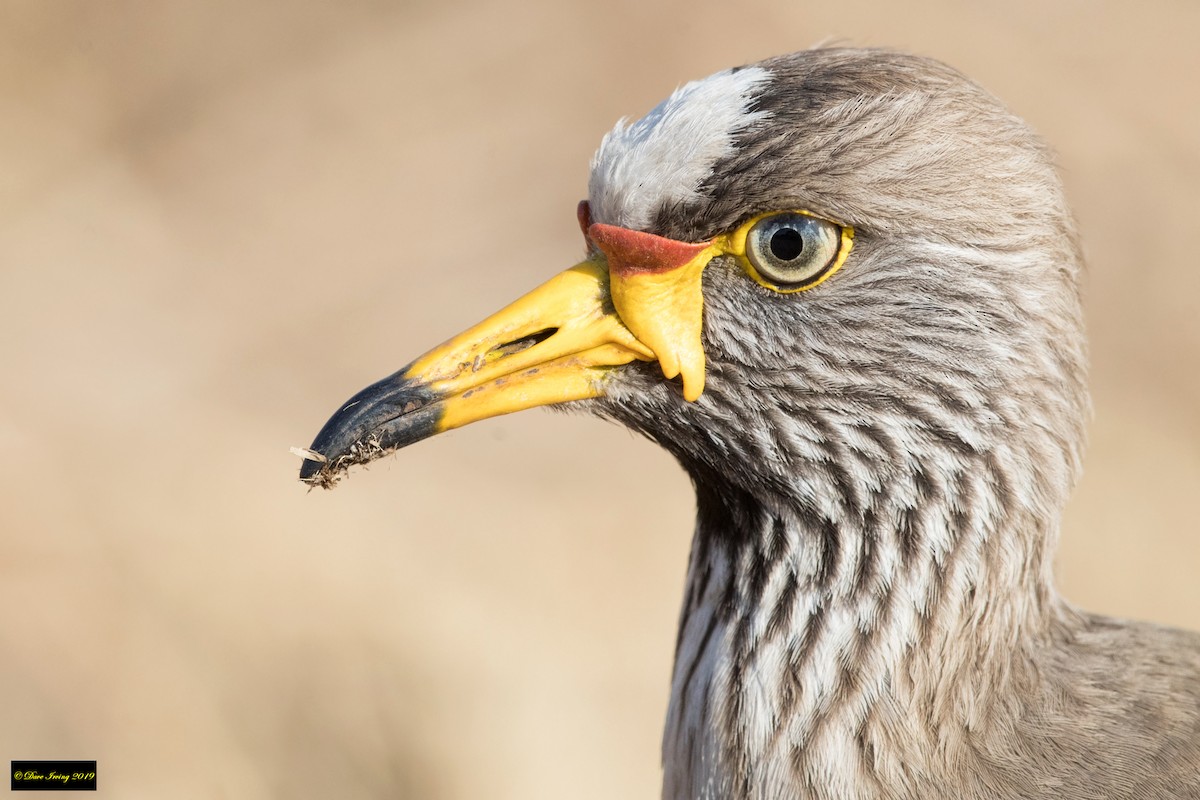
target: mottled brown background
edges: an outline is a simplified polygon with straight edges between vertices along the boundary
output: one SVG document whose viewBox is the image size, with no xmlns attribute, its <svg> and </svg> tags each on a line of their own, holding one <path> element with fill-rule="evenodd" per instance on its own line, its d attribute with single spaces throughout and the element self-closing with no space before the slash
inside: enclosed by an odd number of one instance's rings
<svg viewBox="0 0 1200 800">
<path fill-rule="evenodd" d="M 659 735 L 692 512 L 688 480 L 651 444 L 596 420 L 537 412 L 494 420 L 422 444 L 355 477 L 333 494 L 304 492 L 289 445 L 303 445 L 346 396 L 568 265 L 581 249 L 573 215 L 594 145 L 620 115 L 641 115 L 683 80 L 829 39 L 910 49 L 951 62 L 1002 96 L 1057 147 L 1091 262 L 1088 300 L 1096 410 L 1086 476 L 1068 509 L 1058 575 L 1069 598 L 1102 611 L 1200 628 L 1200 323 L 1200 102 L 1200 7 L 1188 0 L 1119 4 L 1085 0 L 949 3 L 585 2 L 134 2 L 1 0 L 0 22 L 0 758 L 98 758 L 101 796 L 127 798 L 600 798 L 657 796 Z"/>
</svg>

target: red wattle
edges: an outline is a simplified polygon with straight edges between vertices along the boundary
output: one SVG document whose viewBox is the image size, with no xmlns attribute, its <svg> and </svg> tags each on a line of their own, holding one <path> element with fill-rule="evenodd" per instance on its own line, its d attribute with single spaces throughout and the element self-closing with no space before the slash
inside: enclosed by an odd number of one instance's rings
<svg viewBox="0 0 1200 800">
<path fill-rule="evenodd" d="M 587 228 L 586 236 L 607 256 L 610 273 L 624 276 L 649 273 L 663 273 L 680 267 L 694 259 L 698 254 L 709 247 L 709 243 L 688 243 L 670 239 L 653 234 L 595 222 Z"/>
</svg>

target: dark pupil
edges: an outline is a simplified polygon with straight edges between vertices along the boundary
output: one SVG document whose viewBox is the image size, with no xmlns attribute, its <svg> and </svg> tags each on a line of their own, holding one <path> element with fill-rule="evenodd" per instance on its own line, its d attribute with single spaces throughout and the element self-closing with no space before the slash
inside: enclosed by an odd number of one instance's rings
<svg viewBox="0 0 1200 800">
<path fill-rule="evenodd" d="M 803 238 L 799 232 L 791 228 L 781 228 L 773 234 L 770 240 L 770 249 L 773 256 L 783 261 L 790 261 L 798 257 L 803 249 Z"/>
</svg>

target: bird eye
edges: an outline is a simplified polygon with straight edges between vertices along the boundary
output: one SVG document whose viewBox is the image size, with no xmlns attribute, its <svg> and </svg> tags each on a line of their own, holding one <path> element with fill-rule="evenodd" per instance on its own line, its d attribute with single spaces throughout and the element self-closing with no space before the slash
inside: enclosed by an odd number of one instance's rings
<svg viewBox="0 0 1200 800">
<path fill-rule="evenodd" d="M 753 224 L 746 238 L 746 255 L 761 281 L 770 288 L 786 291 L 794 291 L 815 286 L 841 264 L 843 229 L 834 223 L 810 215 L 793 212 L 786 212 L 762 218 Z"/>
</svg>

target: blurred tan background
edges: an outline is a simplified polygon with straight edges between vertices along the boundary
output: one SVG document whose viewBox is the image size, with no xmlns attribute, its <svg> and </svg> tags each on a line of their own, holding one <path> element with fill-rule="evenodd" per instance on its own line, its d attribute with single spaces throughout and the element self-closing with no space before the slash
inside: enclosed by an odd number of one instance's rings
<svg viewBox="0 0 1200 800">
<path fill-rule="evenodd" d="M 569 264 L 582 249 L 573 215 L 594 146 L 619 116 L 643 114 L 680 82 L 829 39 L 910 49 L 951 62 L 1002 96 L 1057 147 L 1090 259 L 1089 308 L 1096 412 L 1086 476 L 1068 511 L 1058 573 L 1069 598 L 1105 612 L 1200 628 L 1200 270 L 1196 252 L 1200 221 L 1200 6 L 1186 0 L 1115 5 L 1086 0 L 953 3 L 581 2 L 129 2 L 5 0 L 0 5 L 0 727 L 0 758 L 98 758 L 101 796 L 127 798 L 656 798 L 659 787 L 658 745 L 692 515 L 690 485 L 671 461 L 650 444 L 594 419 L 535 412 L 490 421 L 425 443 L 355 475 L 335 493 L 305 493 L 289 445 L 305 445 L 343 399 Z"/>
</svg>

